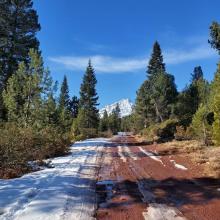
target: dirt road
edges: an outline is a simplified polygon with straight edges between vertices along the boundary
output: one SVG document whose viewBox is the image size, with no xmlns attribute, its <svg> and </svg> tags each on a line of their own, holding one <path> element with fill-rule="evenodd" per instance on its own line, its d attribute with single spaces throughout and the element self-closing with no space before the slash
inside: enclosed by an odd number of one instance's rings
<svg viewBox="0 0 220 220">
<path fill-rule="evenodd" d="M 98 197 L 98 201 L 97 220 L 115 219 L 120 220 L 128 219 L 137 220 L 141 219 L 158 220 L 180 220 L 184 219 L 195 220 L 220 220 L 220 183 L 217 179 L 206 178 L 203 176 L 201 168 L 192 163 L 186 155 L 169 155 L 164 152 L 156 145 L 146 146 L 136 142 L 134 137 L 130 136 L 117 136 L 113 138 L 114 144 L 104 148 L 96 189 Z"/>
<path fill-rule="evenodd" d="M 39 171 L 27 174 L 20 178 L 9 180 L 0 180 L 0 219 L 3 220 L 73 220 L 86 220 L 90 219 L 107 220 L 181 220 L 185 219 L 194 220 L 220 220 L 220 184 L 219 180 L 205 177 L 201 167 L 190 161 L 188 154 L 168 152 L 160 145 L 145 145 L 137 142 L 133 136 L 116 136 L 112 140 L 99 138 L 82 141 L 74 144 L 70 149 L 70 154 L 64 156 L 51 159 L 51 167 L 46 167 Z"/>
</svg>

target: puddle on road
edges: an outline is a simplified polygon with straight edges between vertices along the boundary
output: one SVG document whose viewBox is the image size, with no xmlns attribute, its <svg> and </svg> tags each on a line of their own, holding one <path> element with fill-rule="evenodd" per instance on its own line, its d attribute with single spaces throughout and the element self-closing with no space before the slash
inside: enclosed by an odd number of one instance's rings
<svg viewBox="0 0 220 220">
<path fill-rule="evenodd" d="M 115 184 L 115 181 L 109 180 L 104 180 L 102 181 L 98 181 L 96 184 L 96 190 L 98 199 L 98 203 L 100 208 L 106 208 L 108 205 L 108 200 L 109 202 L 112 198 L 114 193 L 113 192 Z"/>
</svg>

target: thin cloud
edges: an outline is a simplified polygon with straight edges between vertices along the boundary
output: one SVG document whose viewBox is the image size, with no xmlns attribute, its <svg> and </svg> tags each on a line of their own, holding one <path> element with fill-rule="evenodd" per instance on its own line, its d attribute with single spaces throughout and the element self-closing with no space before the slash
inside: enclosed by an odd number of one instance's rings
<svg viewBox="0 0 220 220">
<path fill-rule="evenodd" d="M 181 51 L 175 50 L 168 50 L 168 51 L 164 53 L 165 62 L 168 64 L 174 65 L 175 64 L 179 64 L 183 63 L 197 60 L 208 59 L 216 56 L 216 54 L 214 50 L 213 50 L 208 46 L 201 46 L 194 48 L 195 49 Z"/>
<path fill-rule="evenodd" d="M 95 55 L 97 56 L 83 57 L 71 56 L 51 57 L 48 59 L 51 61 L 62 65 L 66 68 L 72 70 L 85 70 L 85 69 L 88 64 L 88 60 L 91 59 L 94 67 L 97 72 L 104 73 L 120 73 L 131 72 L 135 72 L 141 69 L 145 66 L 146 66 L 147 60 L 148 59 L 123 59 L 107 56 Z"/>
<path fill-rule="evenodd" d="M 121 73 L 136 72 L 146 68 L 149 58 L 149 56 L 138 58 L 120 58 L 108 56 L 96 55 L 94 56 L 69 56 L 49 57 L 49 60 L 54 63 L 61 65 L 70 70 L 77 70 L 84 71 L 88 63 L 88 60 L 91 59 L 96 72 L 101 73 Z M 175 65 L 183 63 L 197 60 L 208 59 L 217 55 L 209 46 L 200 46 L 195 48 L 187 50 L 168 50 L 164 52 L 164 59 L 167 65 Z"/>
</svg>

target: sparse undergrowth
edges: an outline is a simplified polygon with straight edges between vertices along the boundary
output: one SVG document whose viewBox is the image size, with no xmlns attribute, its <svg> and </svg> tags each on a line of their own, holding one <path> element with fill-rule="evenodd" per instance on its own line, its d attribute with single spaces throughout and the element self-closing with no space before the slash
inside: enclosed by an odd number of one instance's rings
<svg viewBox="0 0 220 220">
<path fill-rule="evenodd" d="M 68 147 L 70 144 L 68 135 L 60 133 L 58 129 L 50 127 L 45 128 L 37 131 L 30 127 L 28 128 L 21 128 L 14 124 L 8 124 L 1 128 L 0 129 L 0 178 L 5 178 L 5 179 L 18 177 L 24 174 L 33 170 L 28 161 L 37 161 L 42 164 L 43 159 L 62 155 L 68 152 Z"/>
<path fill-rule="evenodd" d="M 173 154 L 182 154 L 187 153 L 191 158 L 194 163 L 205 166 L 204 167 L 204 173 L 205 175 L 213 177 L 218 178 L 220 177 L 220 148 L 211 146 L 209 147 L 202 145 L 200 142 L 193 140 L 189 141 L 175 141 L 169 142 L 162 144 L 165 148 L 164 149 L 160 154 L 172 155 Z"/>
</svg>

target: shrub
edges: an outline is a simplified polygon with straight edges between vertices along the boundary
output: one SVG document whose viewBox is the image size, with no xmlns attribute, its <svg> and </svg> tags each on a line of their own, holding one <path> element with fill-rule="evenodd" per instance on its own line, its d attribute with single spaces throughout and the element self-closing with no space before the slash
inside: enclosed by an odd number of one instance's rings
<svg viewBox="0 0 220 220">
<path fill-rule="evenodd" d="M 100 137 L 111 138 L 113 135 L 112 131 L 110 130 L 102 132 L 100 132 L 98 133 L 98 137 Z"/>
<path fill-rule="evenodd" d="M 202 140 L 203 144 L 208 145 L 212 144 L 211 143 L 212 129 L 212 127 L 208 122 L 207 118 L 209 114 L 209 112 L 206 106 L 202 105 L 198 108 L 198 109 L 194 116 L 193 117 L 192 124 L 192 128 L 196 139 Z"/>
<path fill-rule="evenodd" d="M 147 141 L 152 141 L 161 142 L 169 140 L 172 140 L 174 137 L 175 131 L 176 133 L 176 128 L 178 121 L 174 119 L 169 119 L 159 124 L 155 124 L 150 126 L 142 131 L 142 135 L 147 138 Z"/>
<path fill-rule="evenodd" d="M 191 127 L 187 127 L 185 130 L 184 126 L 176 126 L 176 131 L 174 135 L 175 136 L 175 140 L 180 141 L 187 140 L 191 140 L 193 135 L 193 133 L 191 132 L 193 132 Z"/>
<path fill-rule="evenodd" d="M 165 121 L 160 124 L 158 130 L 156 131 L 156 135 L 162 140 L 173 139 L 174 137 L 175 131 L 176 133 L 176 128 L 178 121 L 174 119 L 170 119 Z"/>
<path fill-rule="evenodd" d="M 41 161 L 46 158 L 62 155 L 68 152 L 68 147 L 70 143 L 68 135 L 60 133 L 58 129 L 50 127 L 45 128 L 39 131 L 37 131 L 30 127 L 26 128 L 21 128 L 16 124 L 10 123 L 6 123 L 5 125 L 0 127 L 0 177 L 6 178 L 10 178 L 20 176 L 25 173 L 31 170 L 31 168 L 28 164 L 28 161 L 38 160 Z"/>
</svg>

